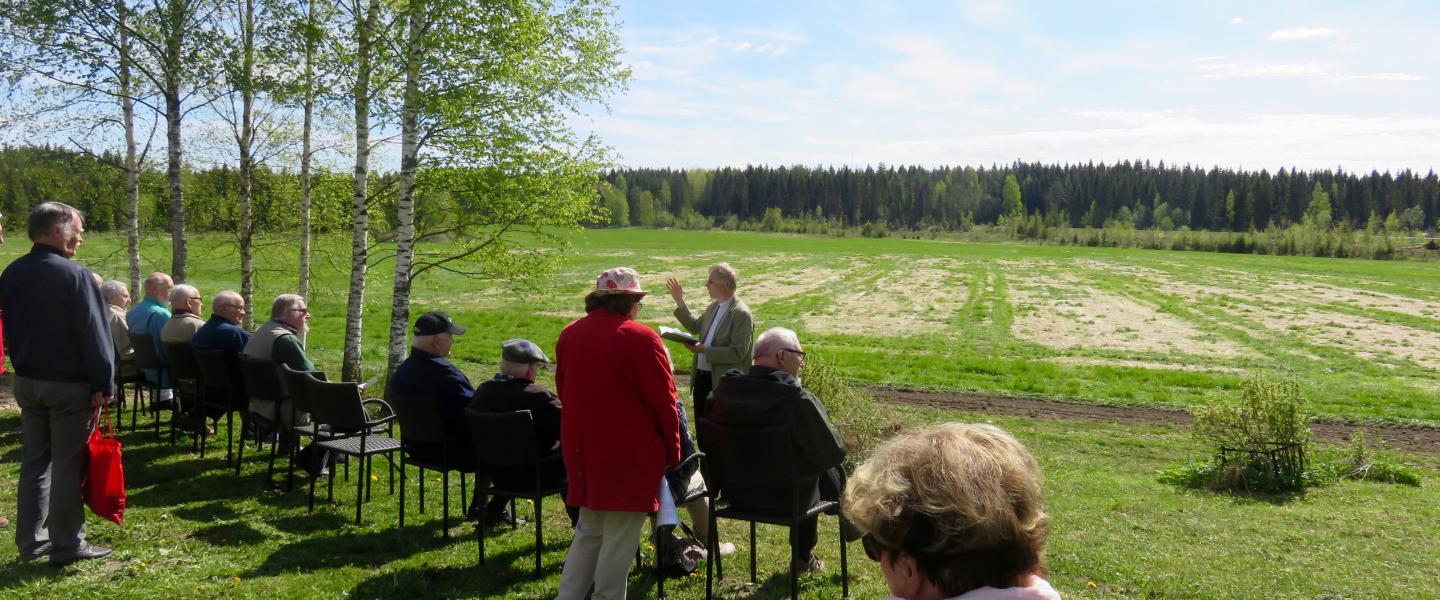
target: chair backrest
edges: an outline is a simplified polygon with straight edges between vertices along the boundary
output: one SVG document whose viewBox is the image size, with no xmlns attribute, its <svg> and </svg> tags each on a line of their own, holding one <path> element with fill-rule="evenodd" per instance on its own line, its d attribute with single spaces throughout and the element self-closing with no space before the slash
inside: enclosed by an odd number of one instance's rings
<svg viewBox="0 0 1440 600">
<path fill-rule="evenodd" d="M 705 456 L 702 468 L 707 485 L 713 490 L 722 490 L 728 485 L 792 487 L 796 485 L 800 476 L 793 452 L 790 428 L 785 426 L 758 428 L 738 428 L 730 427 L 703 417 L 697 421 L 699 440 Z"/>
<path fill-rule="evenodd" d="M 169 367 L 160 355 L 153 337 L 147 333 L 129 332 L 129 336 L 134 353 L 136 367 L 143 369 L 163 369 Z"/>
<path fill-rule="evenodd" d="M 190 342 L 171 342 L 163 342 L 163 348 L 173 374 L 176 378 L 193 380 L 200 382 L 204 377 L 191 346 Z"/>
<path fill-rule="evenodd" d="M 332 431 L 345 432 L 362 430 L 368 426 L 368 418 L 363 406 L 358 384 L 353 382 L 325 382 L 311 377 L 306 380 L 312 415 L 315 421 L 329 425 Z"/>
<path fill-rule="evenodd" d="M 216 349 L 200 350 L 192 347 L 195 361 L 199 369 L 201 379 L 207 387 L 218 387 L 230 388 L 238 383 L 231 380 L 231 373 L 225 359 L 223 350 Z"/>
<path fill-rule="evenodd" d="M 531 466 L 540 461 L 531 410 L 507 412 L 483 412 L 467 408 L 465 415 L 475 453 L 476 464 L 500 467 Z"/>
<path fill-rule="evenodd" d="M 391 404 L 400 425 L 402 441 L 406 443 L 433 444 L 445 444 L 448 437 L 443 416 L 440 411 L 437 401 L 427 396 L 411 396 L 392 394 Z"/>
<path fill-rule="evenodd" d="M 325 381 L 325 373 L 318 371 L 297 371 L 282 363 L 279 367 L 282 379 L 288 390 L 290 399 L 296 411 L 302 413 L 308 413 L 313 412 L 313 408 L 308 381 L 314 379 Z"/>
<path fill-rule="evenodd" d="M 280 377 L 278 365 L 272 361 L 258 359 L 242 355 L 240 359 L 241 372 L 247 392 L 252 398 L 279 403 L 289 398 L 289 392 L 284 381 Z"/>
</svg>

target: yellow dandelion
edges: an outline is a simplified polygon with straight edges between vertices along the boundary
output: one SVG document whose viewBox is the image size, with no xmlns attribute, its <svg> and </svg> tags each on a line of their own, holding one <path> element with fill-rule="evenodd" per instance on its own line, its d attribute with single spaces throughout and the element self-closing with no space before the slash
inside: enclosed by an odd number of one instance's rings
<svg viewBox="0 0 1440 600">
<path fill-rule="evenodd" d="M 1096 588 L 1099 586 L 1093 581 L 1088 581 L 1087 583 L 1088 587 L 1092 588 Z"/>
</svg>

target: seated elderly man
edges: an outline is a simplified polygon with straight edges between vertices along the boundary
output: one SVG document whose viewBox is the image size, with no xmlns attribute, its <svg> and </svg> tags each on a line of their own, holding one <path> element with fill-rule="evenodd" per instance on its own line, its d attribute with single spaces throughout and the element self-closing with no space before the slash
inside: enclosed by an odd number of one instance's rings
<svg viewBox="0 0 1440 600">
<path fill-rule="evenodd" d="M 174 284 L 170 276 L 162 272 L 152 272 L 144 281 L 145 297 L 125 314 L 129 333 L 142 333 L 151 336 L 156 354 L 163 358 L 164 354 L 161 345 L 162 329 L 171 317 L 171 311 L 165 307 Z M 160 401 L 169 401 L 172 397 L 172 384 L 168 372 L 162 372 L 152 369 L 143 371 L 148 382 L 160 385 Z"/>
<path fill-rule="evenodd" d="M 212 316 L 195 333 L 190 341 L 194 350 L 217 350 L 221 351 L 229 371 L 231 381 L 243 388 L 243 379 L 239 366 L 239 356 L 251 338 L 251 334 L 239 325 L 246 311 L 244 299 L 234 290 L 225 290 L 216 294 L 212 302 Z"/>
<path fill-rule="evenodd" d="M 245 356 L 286 365 L 296 371 L 313 371 L 317 369 L 309 359 L 297 336 L 308 328 L 310 314 L 304 297 L 293 294 L 280 294 L 273 302 L 269 321 L 262 325 L 251 335 L 242 352 Z M 273 421 L 279 421 L 287 427 L 291 426 L 288 406 L 276 406 L 271 402 L 251 397 L 249 407 L 251 412 Z M 308 419 L 308 415 L 303 415 L 301 421 Z"/>
<path fill-rule="evenodd" d="M 428 462 L 439 463 L 443 457 L 456 468 L 467 471 L 475 469 L 474 454 L 463 410 L 471 403 L 474 390 L 468 378 L 447 358 L 453 348 L 455 335 L 464 335 L 466 328 L 455 323 L 444 311 L 433 311 L 419 316 L 412 330 L 413 337 L 411 354 L 397 367 L 389 382 L 390 398 L 397 403 L 402 397 L 434 403 L 443 417 L 447 435 L 459 441 L 452 448 L 450 457 L 442 456 L 445 448 L 406 443 L 408 455 Z M 495 522 L 511 520 L 504 506 L 509 498 L 495 498 L 487 508 Z"/>
<path fill-rule="evenodd" d="M 101 287 L 102 296 L 107 305 L 107 321 L 112 343 L 115 349 L 118 369 L 122 378 L 132 376 L 134 372 L 133 354 L 128 333 L 129 329 L 126 319 L 126 311 L 130 301 L 130 293 L 125 283 L 117 280 L 110 280 L 103 283 Z"/>
<path fill-rule="evenodd" d="M 755 343 L 754 364 L 746 374 L 733 369 L 723 377 L 713 393 L 707 408 L 707 418 L 719 424 L 737 428 L 757 428 L 785 425 L 790 427 L 795 452 L 801 472 L 824 472 L 816 483 L 810 484 L 811 493 L 800 501 L 808 506 L 817 499 L 836 500 L 844 487 L 844 474 L 839 468 L 845 455 L 845 449 L 822 404 L 814 395 L 802 388 L 796 376 L 804 364 L 804 353 L 795 331 L 776 327 L 763 332 Z M 758 486 L 733 486 L 724 490 L 731 502 L 750 510 L 789 514 L 788 491 Z M 812 552 L 817 540 L 817 519 L 811 518 L 796 528 L 792 549 L 792 568 L 801 572 L 823 570 L 824 565 Z M 847 527 L 847 535 L 854 538 L 853 531 Z"/>
<path fill-rule="evenodd" d="M 187 284 L 179 284 L 172 287 L 169 297 L 171 316 L 162 328 L 160 338 L 160 342 L 190 342 L 194 335 L 203 325 L 204 321 L 200 315 L 203 303 L 197 288 Z"/>
<path fill-rule="evenodd" d="M 481 412 L 512 412 L 526 410 L 531 412 L 539 455 L 546 456 L 560 452 L 561 401 L 554 392 L 535 382 L 538 369 L 550 361 L 537 345 L 527 339 L 512 339 L 501 343 L 500 372 L 476 388 L 469 408 Z M 496 470 L 487 474 L 505 486 L 533 487 L 533 469 L 522 469 L 517 471 Z M 551 470 L 542 474 L 544 485 L 550 485 L 565 479 L 564 462 L 551 462 Z M 578 517 L 578 509 L 566 505 L 572 524 Z M 494 503 L 492 499 L 491 513 L 495 514 Z"/>
</svg>

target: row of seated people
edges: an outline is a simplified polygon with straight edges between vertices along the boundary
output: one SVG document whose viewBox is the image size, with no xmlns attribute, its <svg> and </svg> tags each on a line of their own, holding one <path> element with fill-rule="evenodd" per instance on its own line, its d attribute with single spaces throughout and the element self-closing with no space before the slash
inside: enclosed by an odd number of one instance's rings
<svg viewBox="0 0 1440 600">
<path fill-rule="evenodd" d="M 436 403 L 444 416 L 448 432 L 459 439 L 445 460 L 464 472 L 476 470 L 463 412 L 468 408 L 487 411 L 531 410 L 541 454 L 559 452 L 561 401 L 553 392 L 535 382 L 537 370 L 550 362 L 538 346 L 523 338 L 503 343 L 499 373 L 476 388 L 448 358 L 456 338 L 466 331 L 443 312 L 431 312 L 416 319 L 411 354 L 399 366 L 389 382 L 390 400 L 420 398 Z M 174 285 L 168 275 L 156 272 L 145 279 L 145 298 L 126 312 L 130 294 L 121 281 L 104 282 L 101 293 L 110 306 L 112 335 L 119 357 L 129 353 L 129 332 L 147 333 L 159 343 L 188 342 L 197 350 L 222 350 L 234 374 L 233 381 L 240 381 L 238 357 L 242 355 L 283 364 L 297 371 L 315 371 L 298 336 L 307 330 L 311 314 L 303 297 L 287 293 L 274 299 L 268 320 L 252 334 L 239 326 L 247 310 L 242 297 L 229 289 L 213 296 L 210 319 L 202 318 L 203 298 L 193 285 Z M 804 365 L 804 355 L 794 331 L 778 328 L 761 334 L 755 345 L 754 364 L 747 373 L 733 370 L 717 384 L 706 413 L 713 421 L 738 427 L 788 424 L 795 433 L 796 451 L 806 469 L 825 472 L 813 488 L 822 499 L 836 500 L 845 482 L 838 466 L 845 456 L 843 447 L 820 402 L 800 386 L 795 376 Z M 816 543 L 816 522 L 812 518 L 798 530 L 792 554 L 793 567 L 803 571 L 824 568 L 811 552 Z M 732 488 L 731 500 L 759 510 L 789 511 L 777 490 Z M 708 504 L 701 498 L 685 504 L 698 542 L 708 547 Z M 289 411 L 252 398 L 250 411 L 289 427 Z M 508 498 L 492 497 L 485 506 L 487 522 L 515 522 L 505 509 Z M 669 474 L 678 490 L 692 490 L 704 484 L 697 470 Z M 696 451 L 683 404 L 678 408 L 683 456 Z M 442 449 L 410 444 L 406 450 L 418 458 L 438 462 Z M 163 388 L 162 400 L 173 385 L 164 371 L 145 373 L 147 379 Z M 560 480 L 565 474 L 560 462 L 547 476 Z M 733 545 L 723 544 L 721 553 L 733 552 Z M 499 482 L 507 473 L 492 473 Z M 569 508 L 573 522 L 576 510 Z"/>
</svg>

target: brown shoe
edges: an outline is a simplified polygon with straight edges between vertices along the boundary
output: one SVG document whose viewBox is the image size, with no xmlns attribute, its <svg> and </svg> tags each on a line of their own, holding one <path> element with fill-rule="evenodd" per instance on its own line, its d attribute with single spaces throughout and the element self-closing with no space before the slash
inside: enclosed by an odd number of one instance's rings
<svg viewBox="0 0 1440 600">
<path fill-rule="evenodd" d="M 825 563 L 813 554 L 811 554 L 808 560 L 803 562 L 792 562 L 792 569 L 798 573 L 817 572 L 823 572 L 825 569 Z"/>
</svg>

